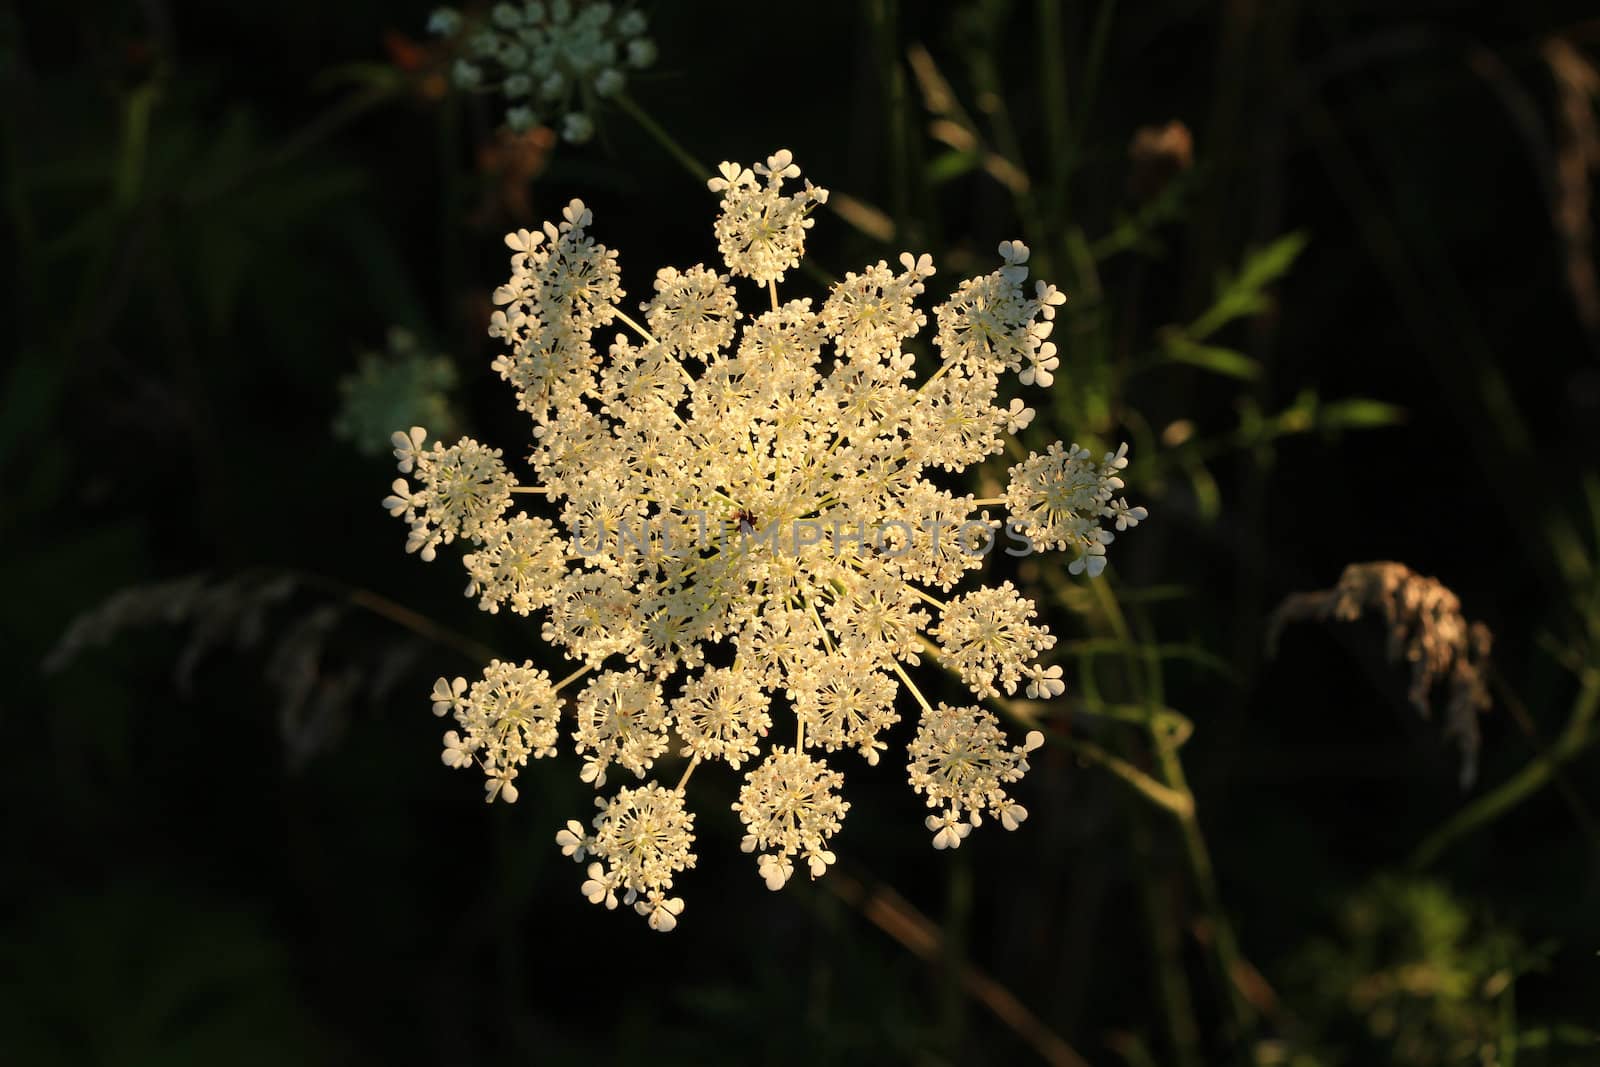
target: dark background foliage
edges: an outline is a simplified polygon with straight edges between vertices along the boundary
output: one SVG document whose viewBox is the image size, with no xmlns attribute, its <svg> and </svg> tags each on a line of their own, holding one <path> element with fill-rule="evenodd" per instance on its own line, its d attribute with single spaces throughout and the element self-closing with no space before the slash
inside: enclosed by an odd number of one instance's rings
<svg viewBox="0 0 1600 1067">
<path fill-rule="evenodd" d="M 1600 27 L 1586 4 L 1302 3 L 654 4 L 660 58 L 633 95 L 695 157 L 752 160 L 787 145 L 815 181 L 882 209 L 902 230 L 887 244 L 827 213 L 814 230 L 812 257 L 835 273 L 907 248 L 935 250 L 946 286 L 1019 231 L 1072 298 L 1057 394 L 1029 440 L 1135 438 L 1133 492 L 1153 513 L 1116 559 L 1114 581 L 1135 628 L 1117 655 L 1160 660 L 1164 702 L 1196 725 L 1182 752 L 1215 874 L 1202 878 L 1177 824 L 1103 770 L 1053 745 L 1022 789 L 1034 818 L 1015 835 L 987 828 L 953 856 L 927 849 L 917 803 L 892 772 L 859 775 L 837 876 L 769 895 L 736 847 L 731 781 L 700 781 L 701 865 L 682 881 L 689 908 L 670 937 L 584 903 L 551 835 L 590 803 L 569 758 L 529 770 L 518 805 L 484 807 L 476 783 L 442 770 L 425 693 L 438 673 L 469 673 L 488 653 L 539 656 L 536 624 L 474 612 L 452 558 L 421 566 L 379 507 L 391 468 L 332 435 L 342 379 L 398 325 L 454 360 L 468 432 L 514 451 L 526 429 L 488 365 L 487 296 L 505 271 L 500 235 L 584 197 L 638 294 L 655 266 L 712 258 L 712 200 L 640 125 L 613 109 L 591 146 L 505 145 L 493 101 L 445 94 L 424 4 L 144 3 L 0 8 L 10 340 L 0 420 L 7 750 L 0 778 L 0 1055 L 7 1063 L 1028 1062 L 1057 1035 L 1091 1063 L 1600 1063 L 1600 840 L 1590 732 L 1567 727 L 1598 667 L 1600 309 L 1592 285 L 1593 65 Z M 1382 558 L 1440 578 L 1496 635 L 1497 708 L 1486 719 L 1480 780 L 1459 789 L 1455 752 L 1404 703 L 1404 670 L 1383 661 L 1379 625 L 1292 628 L 1277 660 L 1262 655 L 1266 616 L 1288 592 L 1331 586 L 1346 563 Z M 1216 277 L 1294 232 L 1306 246 L 1257 307 L 1210 338 L 1253 368 L 1220 375 L 1164 357 L 1163 326 L 1192 322 L 1211 304 Z M 1079 702 L 1084 670 L 1124 701 L 1124 665 L 1072 656 L 1063 727 L 1151 771 L 1153 752 Z M 1128 158 L 1135 130 L 1177 119 L 1193 134 L 1193 161 L 1157 201 Z M 985 143 L 970 151 L 940 141 L 907 52 L 918 46 L 945 75 Z M 1560 772 L 1431 854 L 1423 846 L 1449 819 L 1555 751 Z M 1074 580 L 1052 618 L 1064 641 L 1096 635 L 1100 611 Z M 96 611 L 105 640 L 53 655 L 73 620 Z M 1032 178 L 1022 198 L 981 165 L 990 148 Z M 975 989 L 991 979 L 1033 1018 L 1001 1018 Z M 1215 969 L 1219 914 L 1239 941 L 1229 982 Z M 1061 577 L 1036 568 L 1021 577 L 1048 600 Z M 1074 255 L 1123 227 L 1137 239 Z"/>
</svg>

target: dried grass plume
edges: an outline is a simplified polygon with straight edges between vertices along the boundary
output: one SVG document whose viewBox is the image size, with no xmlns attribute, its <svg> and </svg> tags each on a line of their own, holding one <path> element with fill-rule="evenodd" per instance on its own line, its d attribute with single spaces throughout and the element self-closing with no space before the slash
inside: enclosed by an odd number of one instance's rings
<svg viewBox="0 0 1600 1067">
<path fill-rule="evenodd" d="M 1333 589 L 1290 594 L 1269 618 L 1267 641 L 1269 655 L 1274 655 L 1284 624 L 1299 621 L 1355 621 L 1374 607 L 1382 610 L 1388 630 L 1386 653 L 1391 662 L 1404 660 L 1412 665 L 1408 700 L 1424 718 L 1432 718 L 1431 692 L 1437 682 L 1446 681 L 1449 691 L 1443 730 L 1461 750 L 1461 784 L 1464 789 L 1475 781 L 1480 740 L 1477 717 L 1491 706 L 1486 674 L 1493 635 L 1484 624 L 1465 619 L 1457 596 L 1436 579 L 1419 575 L 1401 563 L 1383 561 L 1349 564 Z"/>
</svg>

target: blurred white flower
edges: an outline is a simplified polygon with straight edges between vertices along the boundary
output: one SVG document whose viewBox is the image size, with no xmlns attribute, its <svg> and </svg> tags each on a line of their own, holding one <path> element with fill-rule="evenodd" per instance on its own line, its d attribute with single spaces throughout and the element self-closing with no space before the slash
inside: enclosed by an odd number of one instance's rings
<svg viewBox="0 0 1600 1067">
<path fill-rule="evenodd" d="M 517 131 L 541 124 L 557 128 L 568 142 L 579 143 L 589 140 L 595 131 L 594 116 L 599 101 L 622 92 L 626 84 L 623 65 L 638 71 L 653 64 L 657 50 L 646 34 L 647 19 L 638 9 L 599 0 L 558 0 L 550 3 L 496 4 L 485 19 L 462 15 L 449 7 L 436 10 L 429 19 L 428 31 L 457 41 L 471 57 L 459 59 L 452 74 L 459 89 L 498 89 L 511 104 L 506 113 L 507 124 Z"/>
<path fill-rule="evenodd" d="M 339 380 L 340 406 L 333 424 L 334 435 L 353 443 L 361 452 L 375 456 L 382 452 L 394 425 L 419 425 L 432 427 L 437 434 L 451 435 L 458 426 L 451 395 L 457 386 L 457 373 L 449 358 L 424 352 L 411 332 L 396 328 L 389 331 L 386 352 L 363 352 L 356 369 Z"/>
</svg>

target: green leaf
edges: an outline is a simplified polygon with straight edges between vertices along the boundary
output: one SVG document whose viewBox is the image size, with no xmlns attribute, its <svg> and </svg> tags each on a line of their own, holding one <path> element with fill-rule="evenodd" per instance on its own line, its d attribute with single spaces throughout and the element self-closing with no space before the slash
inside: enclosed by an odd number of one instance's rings
<svg viewBox="0 0 1600 1067">
<path fill-rule="evenodd" d="M 314 82 L 314 87 L 320 90 L 345 85 L 363 86 L 387 93 L 397 93 L 405 87 L 405 77 L 393 64 L 373 62 L 353 62 L 331 68 Z"/>
<path fill-rule="evenodd" d="M 1160 227 L 1181 217 L 1189 191 L 1196 183 L 1197 167 L 1179 175 L 1154 199 L 1133 215 L 1119 217 L 1114 228 L 1091 245 L 1091 254 L 1096 261 L 1103 261 L 1124 251 L 1138 250 L 1156 256 L 1163 250 L 1161 243 L 1155 239 L 1154 232 Z"/>
<path fill-rule="evenodd" d="M 1111 637 L 1071 640 L 1058 646 L 1061 652 L 1081 657 L 1111 655 L 1133 656 L 1152 655 L 1163 661 L 1184 661 L 1234 681 L 1238 678 L 1231 664 L 1196 643 L 1139 643 Z"/>
<path fill-rule="evenodd" d="M 1351 398 L 1324 404 L 1318 413 L 1317 420 L 1319 427 L 1326 429 L 1360 429 L 1395 425 L 1405 422 L 1406 413 L 1403 408 L 1383 402 L 1364 398 Z"/>
<path fill-rule="evenodd" d="M 114 198 L 117 205 L 125 209 L 133 205 L 139 196 L 149 141 L 153 114 L 160 95 L 159 85 L 153 82 L 141 86 L 131 92 L 125 99 L 121 145 L 114 173 Z"/>
<path fill-rule="evenodd" d="M 1297 231 L 1280 238 L 1265 248 L 1249 252 L 1234 286 L 1238 288 L 1259 291 L 1285 275 L 1309 240 L 1304 232 Z"/>
<path fill-rule="evenodd" d="M 930 161 L 926 168 L 926 179 L 932 186 L 944 183 L 971 172 L 979 165 L 980 159 L 978 153 L 966 151 L 950 151 Z"/>
<path fill-rule="evenodd" d="M 1166 360 L 1193 366 L 1227 377 L 1249 381 L 1257 380 L 1263 370 L 1258 362 L 1232 349 L 1196 343 L 1179 330 L 1165 330 L 1161 336 Z"/>
<path fill-rule="evenodd" d="M 1264 248 L 1249 251 L 1236 276 L 1223 272 L 1218 278 L 1213 303 L 1185 332 L 1198 342 L 1234 320 L 1258 314 L 1270 305 L 1264 290 L 1285 275 L 1309 240 L 1303 232 L 1294 232 L 1278 239 Z"/>
<path fill-rule="evenodd" d="M 1188 461 L 1183 464 L 1184 473 L 1188 476 L 1195 496 L 1197 509 L 1204 521 L 1215 521 L 1221 513 L 1220 489 L 1209 470 L 1203 463 L 1196 461 Z"/>
</svg>

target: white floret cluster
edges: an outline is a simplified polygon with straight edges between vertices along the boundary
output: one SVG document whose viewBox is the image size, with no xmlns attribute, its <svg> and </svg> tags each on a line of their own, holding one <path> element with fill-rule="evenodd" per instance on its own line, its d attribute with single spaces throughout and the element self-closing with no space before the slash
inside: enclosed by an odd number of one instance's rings
<svg viewBox="0 0 1600 1067">
<path fill-rule="evenodd" d="M 1119 473 L 1127 467 L 1126 444 L 1094 463 L 1091 452 L 1074 444 L 1064 447 L 1059 441 L 1051 444 L 1044 455 L 1030 452 L 1026 460 L 1010 469 L 1006 503 L 1015 523 L 1039 549 L 1075 549 L 1079 556 L 1068 566 L 1071 573 L 1097 577 L 1106 565 L 1105 547 L 1114 541 L 1114 534 L 1100 525 L 1101 518 L 1113 519 L 1118 532 L 1133 527 L 1148 516 L 1147 508 L 1130 506 L 1125 498 L 1113 498 L 1125 485 Z"/>
<path fill-rule="evenodd" d="M 627 85 L 627 71 L 646 68 L 656 60 L 655 44 L 645 35 L 647 20 L 641 11 L 598 0 L 535 0 L 519 4 L 504 2 L 493 5 L 486 19 L 469 21 L 453 8 L 440 8 L 430 17 L 429 30 L 440 35 L 461 38 L 465 52 L 451 70 L 456 87 L 469 90 L 498 90 L 507 102 L 506 123 L 516 131 L 542 124 L 558 126 L 563 138 L 576 144 L 589 140 L 596 130 L 593 115 L 599 101 L 619 95 Z"/>
<path fill-rule="evenodd" d="M 507 347 L 494 363 L 534 425 L 523 485 L 494 452 L 473 441 L 430 445 L 420 427 L 394 436 L 402 478 L 385 505 L 412 528 L 406 547 L 431 560 L 438 545 L 466 539 L 467 591 L 485 611 L 542 612 L 542 640 L 565 651 L 578 669 L 557 683 L 530 665 L 491 664 L 480 681 L 439 679 L 434 711 L 456 717 L 442 757 L 450 767 L 481 766 L 489 800 L 515 801 L 518 769 L 555 751 L 559 726 L 580 756 L 580 778 L 600 790 L 617 777 L 627 782 L 585 826 L 573 820 L 556 837 L 565 854 L 588 866 L 582 893 L 597 904 L 633 906 L 656 929 L 672 929 L 684 907 L 672 880 L 694 863 L 694 824 L 683 789 L 697 766 L 721 763 L 744 778 L 734 807 L 764 883 L 778 890 L 802 862 L 813 878 L 826 872 L 845 813 L 843 760 L 879 764 L 904 713 L 913 717 L 908 780 L 936 812 L 926 820 L 936 848 L 956 848 L 986 814 L 1013 830 L 1028 814 L 1010 795 L 1041 735 L 1010 745 L 995 716 L 975 701 L 1018 692 L 1045 701 L 1064 692 L 1061 667 L 1040 662 L 1056 643 L 1029 600 L 1008 583 L 951 592 L 981 566 L 1000 523 L 986 508 L 1004 505 L 1029 544 L 1075 550 L 1074 572 L 1100 573 L 1112 534 L 1146 517 L 1122 499 L 1125 447 L 1094 464 L 1083 449 L 1056 445 L 1014 467 L 1004 497 L 980 500 L 939 487 L 926 474 L 961 470 L 998 453 L 1034 413 L 1001 392 L 1010 383 L 1046 385 L 1059 364 L 1048 336 L 1063 294 L 1042 280 L 1027 286 L 1027 247 L 1006 241 L 996 270 L 962 283 L 931 311 L 938 366 L 921 378 L 906 346 L 929 322 L 919 303 L 935 270 L 930 256 L 907 253 L 847 275 L 821 298 L 780 299 L 776 283 L 801 262 L 812 209 L 826 198 L 781 151 L 753 169 L 727 163 L 709 185 L 723 197 L 716 227 L 723 263 L 659 270 L 638 321 L 626 311 L 617 256 L 591 236 L 592 212 L 574 200 L 558 222 L 510 234 L 511 279 L 496 291 L 491 333 Z M 962 679 L 974 702 L 933 705 L 908 673 L 928 656 Z M 740 311 L 735 279 L 760 285 L 765 308 Z M 650 778 L 670 761 L 682 773 L 671 789 Z M 513 500 L 532 502 L 540 515 L 513 513 Z"/>
<path fill-rule="evenodd" d="M 530 756 L 536 759 L 556 755 L 559 735 L 560 706 L 548 674 L 526 662 L 520 666 L 494 660 L 485 669 L 483 677 L 469 687 L 464 678 L 438 680 L 432 693 L 434 713 L 438 716 L 452 715 L 461 729 L 446 732 L 441 757 L 446 767 L 461 768 L 477 764 L 484 770 L 487 800 L 500 798 L 513 803 L 519 794 L 512 781 Z"/>
</svg>

